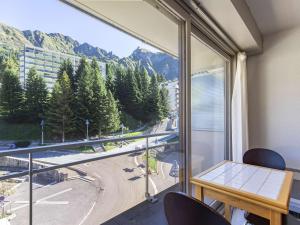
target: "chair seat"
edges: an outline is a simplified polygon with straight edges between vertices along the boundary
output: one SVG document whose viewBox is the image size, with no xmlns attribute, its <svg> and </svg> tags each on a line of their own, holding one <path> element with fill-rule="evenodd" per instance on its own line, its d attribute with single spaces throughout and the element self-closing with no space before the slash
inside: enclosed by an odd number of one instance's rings
<svg viewBox="0 0 300 225">
<path fill-rule="evenodd" d="M 245 217 L 248 222 L 249 223 L 255 225 L 270 225 L 270 224 L 269 220 L 262 217 L 258 216 L 254 214 L 248 213 L 247 214 L 246 212 Z"/>
</svg>

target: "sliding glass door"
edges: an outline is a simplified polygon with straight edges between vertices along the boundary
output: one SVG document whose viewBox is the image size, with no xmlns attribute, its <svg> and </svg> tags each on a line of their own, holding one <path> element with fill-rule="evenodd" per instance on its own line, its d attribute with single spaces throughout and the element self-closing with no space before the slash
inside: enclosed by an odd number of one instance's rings
<svg viewBox="0 0 300 225">
<path fill-rule="evenodd" d="M 194 34 L 192 34 L 191 41 L 191 125 L 191 175 L 194 176 L 225 159 L 226 134 L 225 123 L 226 99 L 225 95 L 226 79 L 226 61 L 224 57 L 219 54 Z"/>
</svg>

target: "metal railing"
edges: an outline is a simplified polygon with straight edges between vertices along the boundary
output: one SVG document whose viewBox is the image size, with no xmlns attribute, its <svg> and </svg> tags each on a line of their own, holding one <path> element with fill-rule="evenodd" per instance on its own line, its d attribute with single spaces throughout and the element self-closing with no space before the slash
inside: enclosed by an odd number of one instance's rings
<svg viewBox="0 0 300 225">
<path fill-rule="evenodd" d="M 32 210 L 33 206 L 33 197 L 32 193 L 33 175 L 36 174 L 57 169 L 69 167 L 81 164 L 105 159 L 119 156 L 134 153 L 145 151 L 146 153 L 146 160 L 145 164 L 146 170 L 145 178 L 146 184 L 145 196 L 147 200 L 151 202 L 155 202 L 155 198 L 149 192 L 149 175 L 148 171 L 149 165 L 149 149 L 151 149 L 173 145 L 178 144 L 178 141 L 167 143 L 157 144 L 153 145 L 149 145 L 149 138 L 154 137 L 158 137 L 170 135 L 178 135 L 178 132 L 165 132 L 161 133 L 157 133 L 142 135 L 128 137 L 110 138 L 93 140 L 72 142 L 68 142 L 64 143 L 41 146 L 14 149 L 6 150 L 0 152 L 0 157 L 11 156 L 21 154 L 28 154 L 28 171 L 17 172 L 11 173 L 6 175 L 0 176 L 0 181 L 6 180 L 8 179 L 26 176 L 28 175 L 29 187 L 29 224 L 32 225 L 32 218 L 33 214 Z M 99 156 L 86 159 L 69 162 L 36 169 L 33 168 L 33 153 L 44 152 L 53 150 L 57 151 L 61 151 L 66 150 L 66 148 L 86 146 L 109 143 L 110 142 L 121 142 L 131 140 L 135 140 L 138 139 L 146 139 L 145 147 L 143 147 L 136 149 L 122 149 L 105 152 L 102 152 Z"/>
</svg>

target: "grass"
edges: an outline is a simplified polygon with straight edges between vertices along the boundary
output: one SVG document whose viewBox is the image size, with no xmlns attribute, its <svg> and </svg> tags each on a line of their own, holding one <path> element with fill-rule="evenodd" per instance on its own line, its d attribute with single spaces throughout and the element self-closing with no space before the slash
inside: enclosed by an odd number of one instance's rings
<svg viewBox="0 0 300 225">
<path fill-rule="evenodd" d="M 113 142 L 108 142 L 110 143 L 105 143 L 104 146 L 105 150 L 108 151 L 112 150 L 119 146 L 120 144 Z"/>
<path fill-rule="evenodd" d="M 108 151 L 112 150 L 120 146 L 122 144 L 119 142 L 109 142 L 104 144 L 105 150 Z M 141 135 L 143 134 L 143 131 L 137 131 L 135 132 L 126 133 L 122 136 L 125 138 Z M 132 143 L 140 140 L 142 139 L 135 139 L 131 140 L 128 140 L 127 143 Z"/>
<path fill-rule="evenodd" d="M 0 118 L 0 140 L 36 140 L 40 139 L 40 127 L 38 124 L 22 123 L 9 123 L 4 120 L 5 119 Z"/>
<path fill-rule="evenodd" d="M 172 138 L 167 140 L 167 143 L 178 142 L 179 141 L 179 137 L 177 136 L 176 136 Z"/>
<path fill-rule="evenodd" d="M 71 149 L 74 150 L 86 153 L 94 153 L 95 152 L 92 146 L 81 146 L 77 147 Z"/>
<path fill-rule="evenodd" d="M 151 171 L 152 172 L 157 172 L 157 160 L 156 158 L 149 155 L 148 157 L 148 161 L 149 165 L 148 163 L 149 168 Z M 143 158 L 144 161 L 146 161 L 146 155 L 144 155 Z"/>
</svg>

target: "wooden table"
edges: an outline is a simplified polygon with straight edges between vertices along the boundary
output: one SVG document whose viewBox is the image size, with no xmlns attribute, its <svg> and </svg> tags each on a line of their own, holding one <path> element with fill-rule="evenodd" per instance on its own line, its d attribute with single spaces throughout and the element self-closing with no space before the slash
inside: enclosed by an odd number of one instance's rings
<svg viewBox="0 0 300 225">
<path fill-rule="evenodd" d="M 282 225 L 281 218 L 282 214 L 288 214 L 288 208 L 292 183 L 293 177 L 293 173 L 289 171 L 283 171 L 245 164 L 228 161 L 223 161 L 217 165 L 191 178 L 190 181 L 195 187 L 195 195 L 197 199 L 203 201 L 204 196 L 217 200 L 225 204 L 225 216 L 230 222 L 231 216 L 230 206 L 242 209 L 270 220 L 271 225 Z"/>
</svg>

